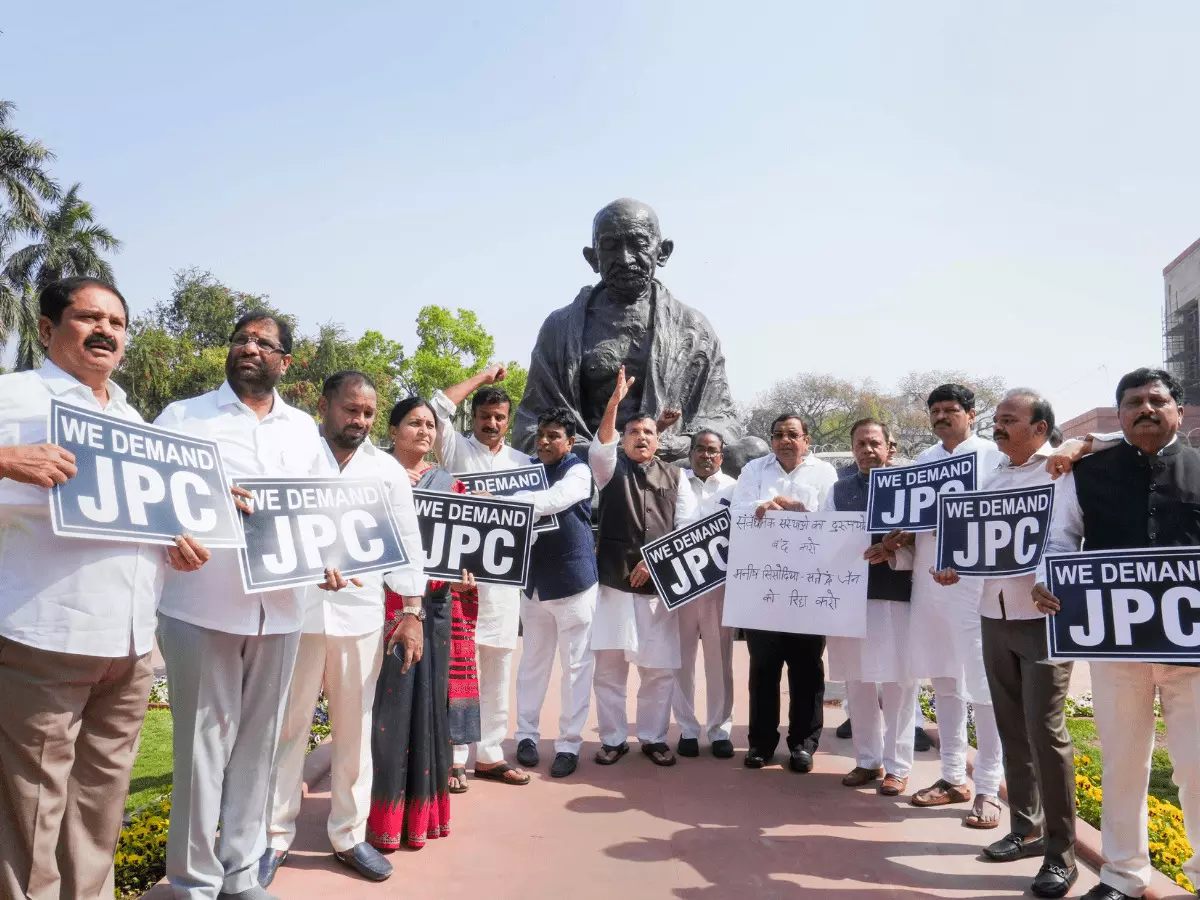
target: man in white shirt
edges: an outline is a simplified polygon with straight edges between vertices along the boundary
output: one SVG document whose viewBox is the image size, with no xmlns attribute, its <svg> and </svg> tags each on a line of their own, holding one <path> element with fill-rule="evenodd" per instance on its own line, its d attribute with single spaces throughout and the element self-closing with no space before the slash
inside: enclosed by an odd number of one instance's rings
<svg viewBox="0 0 1200 900">
<path fill-rule="evenodd" d="M 746 630 L 747 645 L 750 656 L 749 690 L 751 703 L 748 738 L 750 746 L 743 764 L 749 768 L 761 768 L 769 763 L 779 742 L 780 686 L 784 663 L 788 668 L 789 706 L 787 743 L 792 771 L 804 773 L 811 771 L 823 724 L 824 672 L 822 657 L 825 646 L 825 636 L 753 630 Z M 738 479 L 731 503 L 736 508 L 752 508 L 759 519 L 770 510 L 819 511 L 838 477 L 833 466 L 810 453 L 809 428 L 800 413 L 783 412 L 771 424 L 771 453 L 747 463 Z"/>
<path fill-rule="evenodd" d="M 458 384 L 435 392 L 431 404 L 437 417 L 436 458 L 450 473 L 495 471 L 529 465 L 529 457 L 504 442 L 513 405 L 505 391 L 490 386 L 505 379 L 505 367 L 497 364 Z M 517 785 L 528 784 L 529 776 L 506 763 L 502 746 L 509 726 L 509 698 L 513 656 L 519 633 L 521 590 L 516 587 L 479 584 L 479 609 L 475 635 L 480 699 L 480 739 L 476 748 L 475 776 Z M 473 433 L 469 436 L 457 432 L 453 419 L 459 405 L 471 394 Z M 454 748 L 453 765 L 466 765 L 469 747 L 459 745 Z"/>
<path fill-rule="evenodd" d="M 157 637 L 166 663 L 174 722 L 174 771 L 172 809 L 166 859 L 166 874 L 178 900 L 212 900 L 216 897 L 261 900 L 270 896 L 258 883 L 258 863 L 265 850 L 269 775 L 274 762 L 281 718 L 300 638 L 305 589 L 285 589 L 245 594 L 236 550 L 218 550 L 202 572 L 190 578 L 168 576 L 163 589 Z M 286 404 L 274 388 L 291 363 L 292 331 L 286 320 L 261 310 L 243 315 L 234 328 L 225 367 L 227 379 L 217 390 L 167 406 L 156 425 L 216 440 L 230 478 L 327 475 L 326 450 L 311 416 Z"/>
<path fill-rule="evenodd" d="M 131 772 L 153 676 L 151 661 L 155 613 L 167 563 L 181 571 L 194 571 L 209 558 L 208 550 L 182 535 L 174 547 L 55 536 L 51 525 L 48 489 L 77 475 L 74 454 L 46 441 L 51 399 L 137 423 L 143 420 L 110 376 L 124 355 L 128 309 L 117 289 L 96 278 L 76 277 L 56 281 L 40 291 L 38 332 L 48 358 L 39 370 L 0 375 L 0 692 L 5 704 L 0 733 L 0 897 L 99 897 L 107 890 Z"/>
<path fill-rule="evenodd" d="M 327 593 L 322 602 L 308 607 L 283 718 L 272 783 L 270 816 L 267 828 L 268 848 L 260 864 L 259 881 L 266 888 L 285 859 L 296 832 L 296 819 L 301 806 L 303 767 L 318 693 L 323 689 L 327 699 L 332 738 L 331 807 L 326 829 L 337 859 L 371 881 L 383 881 L 392 874 L 392 864 L 365 840 L 373 774 L 371 759 L 372 707 L 384 650 L 384 583 L 404 598 L 405 608 L 419 609 L 425 585 L 422 549 L 409 477 L 393 456 L 377 449 L 368 439 L 377 413 L 377 390 L 369 376 L 357 371 L 341 371 L 326 379 L 318 405 L 329 468 L 347 478 L 379 478 L 388 495 L 409 563 L 384 573 L 364 573 L 341 591 Z M 419 617 L 404 617 L 401 625 L 421 631 Z"/>
<path fill-rule="evenodd" d="M 600 589 L 592 631 L 592 646 L 596 657 L 594 682 L 601 747 L 594 759 L 599 765 L 613 765 L 628 752 L 627 685 L 630 662 L 639 668 L 636 730 L 643 752 L 658 766 L 674 766 L 677 760 L 665 740 L 669 729 L 676 668 L 680 667 L 680 642 L 677 616 L 657 597 L 640 547 L 695 519 L 696 500 L 683 478 L 683 470 L 657 460 L 657 421 L 637 413 L 624 424 L 622 441 L 618 442 L 617 413 L 633 382 L 622 366 L 587 458 L 600 494 L 597 557 Z"/>
<path fill-rule="evenodd" d="M 732 727 L 734 686 L 732 669 L 733 629 L 722 625 L 725 585 L 693 600 L 676 610 L 680 634 L 681 664 L 677 671 L 673 705 L 674 716 L 682 731 L 677 749 L 680 756 L 698 757 L 701 728 L 695 712 L 695 675 L 697 648 L 703 643 L 707 709 L 706 733 L 713 755 L 719 758 L 731 758 L 735 752 L 730 737 Z M 696 519 L 701 519 L 729 506 L 737 480 L 722 472 L 724 445 L 723 436 L 705 428 L 692 436 L 689 457 L 691 468 L 684 470 L 684 478 L 697 503 Z"/>
<path fill-rule="evenodd" d="M 913 584 L 910 617 L 911 674 L 918 679 L 929 678 L 934 691 L 939 730 L 942 778 L 931 786 L 915 793 L 910 802 L 921 807 L 970 802 L 973 794 L 967 779 L 967 704 L 974 704 L 978 749 L 974 765 L 975 803 L 963 822 L 969 827 L 988 829 L 998 827 L 1000 816 L 998 793 L 1003 773 L 1001 748 L 984 667 L 979 610 L 983 587 L 981 579 L 966 579 L 952 586 L 939 585 L 932 575 L 936 557 L 936 531 L 915 534 L 892 533 L 884 540 L 885 547 L 897 549 L 896 568 L 913 568 Z M 987 488 L 987 478 L 1005 459 L 994 443 L 974 434 L 975 396 L 970 387 L 949 383 L 935 388 L 927 399 L 931 427 L 940 442 L 919 454 L 918 464 L 969 453 L 976 453 L 977 489 Z"/>
<path fill-rule="evenodd" d="M 1045 861 L 1030 889 L 1039 897 L 1063 897 L 1078 877 L 1075 861 L 1075 773 L 1073 744 L 1065 723 L 1064 707 L 1073 664 L 1048 661 L 1045 615 L 1036 608 L 1032 596 L 1036 572 L 1016 577 L 983 579 L 980 609 L 985 669 L 1002 746 L 1010 816 L 1010 834 L 983 849 L 984 857 L 1000 862 L 1041 855 Z M 1007 457 L 987 482 L 988 491 L 1045 486 L 1053 484 L 1044 464 L 1051 451 L 1048 436 L 1055 423 L 1051 404 L 1030 388 L 1009 391 L 996 408 L 994 434 L 998 447 Z M 933 575 L 940 584 L 953 585 L 960 579 L 952 567 Z"/>
</svg>

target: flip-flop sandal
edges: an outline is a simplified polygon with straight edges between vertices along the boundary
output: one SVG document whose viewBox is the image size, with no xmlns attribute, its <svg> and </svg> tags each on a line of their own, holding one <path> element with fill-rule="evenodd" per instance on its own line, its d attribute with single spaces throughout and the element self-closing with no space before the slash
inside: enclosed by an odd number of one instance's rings
<svg viewBox="0 0 1200 900">
<path fill-rule="evenodd" d="M 969 787 L 954 785 L 943 779 L 939 779 L 935 784 L 913 794 L 910 801 L 912 805 L 920 807 L 930 807 L 969 802 L 972 798 L 972 793 Z"/>
<path fill-rule="evenodd" d="M 602 745 L 601 749 L 595 754 L 594 761 L 598 764 L 607 766 L 614 764 L 630 751 L 628 743 L 623 742 L 618 745 Z M 609 756 L 614 753 L 617 755 Z"/>
<path fill-rule="evenodd" d="M 964 819 L 964 826 L 974 829 L 986 830 L 998 827 L 1003 810 L 998 798 L 991 795 L 979 794 L 976 798 L 971 811 Z M 992 806 L 996 811 L 996 818 L 989 821 L 984 819 L 985 806 Z"/>
<path fill-rule="evenodd" d="M 677 759 L 670 749 L 669 745 L 664 742 L 649 744 L 643 744 L 641 748 L 643 753 L 649 757 L 657 766 L 668 767 L 673 766 L 677 763 Z"/>
<path fill-rule="evenodd" d="M 522 773 L 517 769 L 505 762 L 488 768 L 479 768 L 477 765 L 474 771 L 475 780 L 491 780 L 516 786 L 526 785 L 531 781 L 530 776 L 526 773 Z M 505 777 L 510 772 L 518 773 L 521 778 L 513 779 Z"/>
<path fill-rule="evenodd" d="M 452 765 L 449 772 L 449 776 L 457 780 L 457 786 L 448 786 L 448 792 L 455 794 L 466 793 L 469 789 L 465 765 Z"/>
</svg>

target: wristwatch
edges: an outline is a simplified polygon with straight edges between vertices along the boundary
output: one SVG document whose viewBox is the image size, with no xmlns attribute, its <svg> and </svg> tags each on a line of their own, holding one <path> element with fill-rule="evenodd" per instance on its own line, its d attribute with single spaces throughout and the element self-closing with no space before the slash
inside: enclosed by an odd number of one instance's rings
<svg viewBox="0 0 1200 900">
<path fill-rule="evenodd" d="M 426 613 L 424 607 L 403 607 L 399 612 L 399 617 L 410 616 L 415 617 L 419 621 L 424 622 L 426 618 Z"/>
</svg>

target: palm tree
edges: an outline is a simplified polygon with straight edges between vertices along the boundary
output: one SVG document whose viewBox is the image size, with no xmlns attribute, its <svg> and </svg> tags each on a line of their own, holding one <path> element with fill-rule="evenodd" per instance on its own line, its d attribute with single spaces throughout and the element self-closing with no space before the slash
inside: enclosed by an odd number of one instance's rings
<svg viewBox="0 0 1200 900">
<path fill-rule="evenodd" d="M 80 183 L 75 183 L 55 206 L 42 213 L 41 224 L 31 229 L 35 241 L 10 255 L 2 273 L 12 290 L 20 290 L 21 311 L 16 321 L 9 320 L 8 331 L 16 330 L 19 336 L 17 368 L 21 370 L 32 368 L 40 362 L 41 348 L 36 331 L 37 316 L 36 297 L 40 290 L 57 279 L 78 275 L 92 275 L 114 284 L 112 267 L 101 255 L 102 251 L 116 252 L 122 244 L 105 226 L 96 224 L 92 206 L 78 197 Z"/>
<path fill-rule="evenodd" d="M 52 202 L 58 199 L 61 190 L 45 171 L 45 166 L 54 159 L 54 154 L 39 141 L 31 141 L 10 126 L 10 120 L 17 106 L 10 101 L 0 101 L 0 189 L 8 200 L 8 212 L 3 215 L 4 227 L 25 230 L 40 224 L 42 217 L 39 202 Z"/>
</svg>

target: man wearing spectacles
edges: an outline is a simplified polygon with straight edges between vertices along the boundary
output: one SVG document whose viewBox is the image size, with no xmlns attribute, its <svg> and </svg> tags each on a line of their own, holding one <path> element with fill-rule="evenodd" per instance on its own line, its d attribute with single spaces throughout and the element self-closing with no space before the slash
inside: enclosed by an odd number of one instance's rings
<svg viewBox="0 0 1200 900">
<path fill-rule="evenodd" d="M 750 694 L 749 749 L 743 764 L 749 768 L 761 768 L 769 763 L 779 742 L 780 682 L 785 662 L 788 669 L 789 693 L 789 724 L 787 740 L 792 770 L 803 773 L 811 771 L 823 724 L 824 672 L 822 657 L 825 645 L 824 636 L 753 630 L 747 630 L 747 644 L 750 656 L 749 690 Z M 732 498 L 733 507 L 752 507 L 758 519 L 771 510 L 814 511 L 821 509 L 837 478 L 834 467 L 810 452 L 809 428 L 799 412 L 783 412 L 771 425 L 771 454 L 748 462 L 738 479 Z"/>
<path fill-rule="evenodd" d="M 174 722 L 174 788 L 166 864 L 167 876 L 178 898 L 265 900 L 271 897 L 259 884 L 258 864 L 266 848 L 266 810 L 283 709 L 295 663 L 304 616 L 304 588 L 244 593 L 236 550 L 214 550 L 209 564 L 189 580 L 167 577 L 160 606 L 158 637 L 166 664 Z M 156 425 L 216 440 L 229 477 L 290 477 L 335 474 L 312 416 L 285 403 L 275 388 L 291 364 L 292 334 L 286 319 L 260 309 L 243 315 L 234 326 L 225 367 L 226 380 L 217 390 L 167 406 Z M 331 570 L 325 588 L 345 586 L 340 574 Z"/>
</svg>

